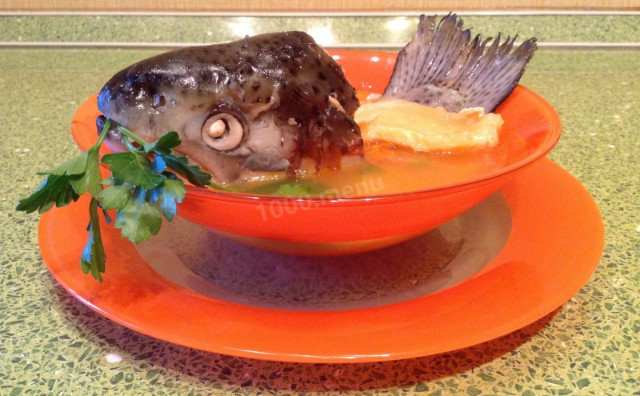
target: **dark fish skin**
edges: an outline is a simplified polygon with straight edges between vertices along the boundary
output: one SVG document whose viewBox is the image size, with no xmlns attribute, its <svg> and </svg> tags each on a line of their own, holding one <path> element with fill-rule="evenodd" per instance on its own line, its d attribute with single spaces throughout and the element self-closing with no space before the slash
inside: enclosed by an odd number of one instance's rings
<svg viewBox="0 0 640 396">
<path fill-rule="evenodd" d="M 501 43 L 500 34 L 493 40 L 483 40 L 479 35 L 472 39 L 470 31 L 463 28 L 463 21 L 453 13 L 442 18 L 438 24 L 435 16 L 421 16 L 417 31 L 411 42 L 400 51 L 392 76 L 383 96 L 411 101 L 433 107 L 443 106 L 447 111 L 458 112 L 464 108 L 483 107 L 486 112 L 491 112 L 512 92 L 524 72 L 526 66 L 536 50 L 536 38 L 531 38 L 521 43 L 519 47 L 513 50 L 516 37 L 508 38 Z"/>
<path fill-rule="evenodd" d="M 234 181 L 246 170 L 297 170 L 303 157 L 312 157 L 318 167 L 339 168 L 342 155 L 362 155 L 362 139 L 353 115 L 359 104 L 355 90 L 347 81 L 339 65 L 304 32 L 286 32 L 260 35 L 225 44 L 189 47 L 161 54 L 138 62 L 117 73 L 107 82 L 98 95 L 98 108 L 107 117 L 125 126 L 149 142 L 172 130 L 177 131 L 183 143 L 176 149 L 212 173 L 217 182 Z M 224 135 L 207 138 L 203 128 L 209 119 L 224 130 Z M 237 146 L 233 132 L 241 129 L 242 134 Z"/>
</svg>

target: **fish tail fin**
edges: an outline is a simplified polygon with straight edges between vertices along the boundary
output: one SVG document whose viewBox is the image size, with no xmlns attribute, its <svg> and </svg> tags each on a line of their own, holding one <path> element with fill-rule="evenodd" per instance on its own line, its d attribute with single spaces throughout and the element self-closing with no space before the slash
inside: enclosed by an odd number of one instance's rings
<svg viewBox="0 0 640 396">
<path fill-rule="evenodd" d="M 482 107 L 487 111 L 492 111 L 507 97 L 516 86 L 536 48 L 536 39 L 532 38 L 523 42 L 513 51 L 517 35 L 512 38 L 508 37 L 501 44 L 501 35 L 484 40 L 477 34 L 472 40 L 470 30 L 463 28 L 463 21 L 454 14 L 448 14 L 437 23 L 436 16 L 421 16 L 417 31 L 411 42 L 400 51 L 391 79 L 385 91 L 384 96 L 408 100 L 434 107 L 442 106 L 451 111 L 458 111 L 466 107 Z"/>
</svg>

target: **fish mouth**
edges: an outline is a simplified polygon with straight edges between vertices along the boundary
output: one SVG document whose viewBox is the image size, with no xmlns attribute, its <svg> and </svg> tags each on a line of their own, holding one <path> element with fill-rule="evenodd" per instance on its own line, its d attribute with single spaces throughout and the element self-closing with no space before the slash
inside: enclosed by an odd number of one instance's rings
<svg viewBox="0 0 640 396">
<path fill-rule="evenodd" d="M 121 132 L 117 129 L 120 125 L 119 123 L 113 120 L 110 120 L 109 128 L 105 138 L 104 142 L 110 150 L 111 152 L 116 153 L 121 152 L 128 151 L 128 147 Z M 97 133 L 100 137 L 108 119 L 105 115 L 100 115 L 96 117 Z"/>
<path fill-rule="evenodd" d="M 286 170 L 291 166 L 291 162 L 278 150 L 275 148 L 265 148 L 248 156 L 244 161 L 242 167 L 252 171 L 282 171 Z"/>
</svg>

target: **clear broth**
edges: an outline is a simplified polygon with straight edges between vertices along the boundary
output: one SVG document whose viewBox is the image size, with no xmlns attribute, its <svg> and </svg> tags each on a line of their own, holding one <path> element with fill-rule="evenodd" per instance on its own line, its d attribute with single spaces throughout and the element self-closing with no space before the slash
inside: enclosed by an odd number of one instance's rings
<svg viewBox="0 0 640 396">
<path fill-rule="evenodd" d="M 464 149 L 447 152 L 428 153 L 416 152 L 409 148 L 396 146 L 385 142 L 366 142 L 364 148 L 364 157 L 345 157 L 340 169 L 324 169 L 316 172 L 312 163 L 298 174 L 296 179 L 287 178 L 285 173 L 273 174 L 229 186 L 238 191 L 265 194 L 288 195 L 317 195 L 350 197 L 394 194 L 425 190 L 464 183 L 476 180 L 521 158 L 526 157 L 527 147 L 525 139 L 507 125 L 507 121 L 499 130 L 499 142 L 495 147 L 479 149 Z M 359 94 L 361 102 L 366 102 L 367 92 Z M 302 188 L 291 190 L 290 185 L 296 185 Z"/>
</svg>

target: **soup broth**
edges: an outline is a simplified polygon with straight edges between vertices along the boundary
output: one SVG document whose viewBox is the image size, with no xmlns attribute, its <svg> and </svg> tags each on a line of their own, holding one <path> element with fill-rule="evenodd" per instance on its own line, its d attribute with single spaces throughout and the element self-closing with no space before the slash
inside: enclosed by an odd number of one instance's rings
<svg viewBox="0 0 640 396">
<path fill-rule="evenodd" d="M 493 148 L 435 153 L 419 153 L 404 147 L 398 147 L 382 142 L 371 142 L 364 145 L 364 158 L 345 158 L 342 167 L 336 170 L 310 170 L 301 172 L 296 180 L 288 178 L 284 172 L 260 177 L 231 186 L 235 190 L 255 193 L 289 195 L 319 195 L 349 197 L 394 194 L 433 189 L 469 182 L 486 174 L 506 166 L 516 158 L 523 158 L 526 154 L 526 145 L 524 139 L 506 125 L 499 131 L 500 143 Z M 288 188 L 294 185 L 302 188 L 292 190 Z"/>
<path fill-rule="evenodd" d="M 313 163 L 303 166 L 295 178 L 289 178 L 285 172 L 271 173 L 256 173 L 256 177 L 228 186 L 237 191 L 273 195 L 313 195 L 351 197 L 395 194 L 440 188 L 469 182 L 504 167 L 525 155 L 527 150 L 525 139 L 510 127 L 506 119 L 504 125 L 498 130 L 499 142 L 495 147 L 468 149 L 459 149 L 443 152 L 417 152 L 410 148 L 381 141 L 364 141 L 364 157 L 344 157 L 341 168 L 333 170 L 327 168 L 317 172 Z M 358 92 L 360 102 L 366 103 L 370 92 Z"/>
</svg>

